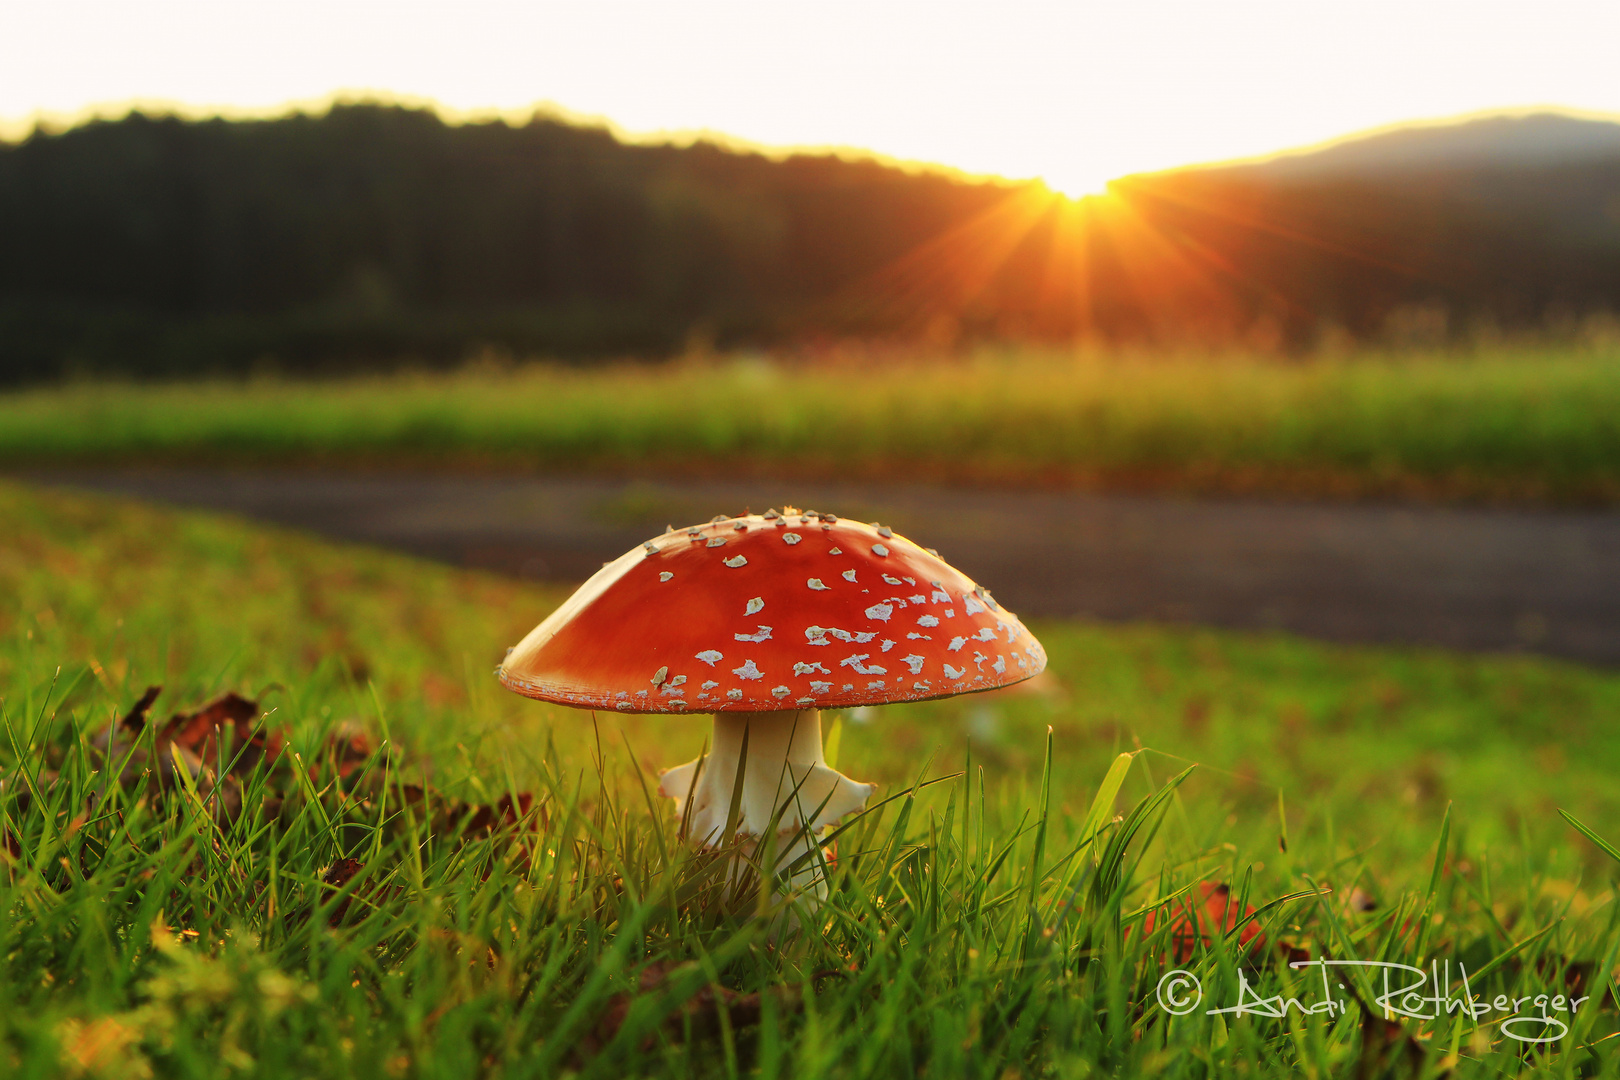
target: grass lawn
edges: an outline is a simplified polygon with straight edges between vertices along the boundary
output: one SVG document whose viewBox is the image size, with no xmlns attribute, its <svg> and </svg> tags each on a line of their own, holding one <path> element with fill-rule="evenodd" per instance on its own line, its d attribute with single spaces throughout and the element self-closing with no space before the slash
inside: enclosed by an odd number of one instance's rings
<svg viewBox="0 0 1620 1080">
<path fill-rule="evenodd" d="M 760 470 L 774 475 L 895 477 L 1339 496 L 1379 495 L 1588 502 L 1620 499 L 1620 346 L 1504 349 L 1471 356 L 1369 356 L 1303 361 L 1161 356 L 1086 358 L 1032 351 L 986 351 L 967 358 L 857 356 L 803 364 L 757 356 L 666 364 L 566 368 L 546 365 L 308 383 L 274 380 L 133 386 L 90 382 L 0 394 L 0 463 L 18 466 L 105 462 L 393 463 L 682 472 Z"/>
<path fill-rule="evenodd" d="M 1282 636 L 1064 622 L 1032 624 L 1051 655 L 1050 673 L 1022 689 L 832 717 L 839 769 L 894 796 L 842 832 L 828 898 L 793 932 L 755 913 L 771 892 L 726 898 L 714 862 L 679 845 L 672 806 L 650 806 L 640 778 L 695 755 L 708 731 L 702 717 L 592 717 L 501 692 L 490 672 L 496 660 L 561 598 L 557 592 L 211 517 L 0 484 L 0 1076 L 160 1076 L 1080 1076 L 1620 1074 L 1611 973 L 1620 944 L 1611 859 L 1558 817 L 1565 808 L 1601 835 L 1620 840 L 1620 675 L 1539 659 L 1320 645 Z M 1384 1023 L 1377 972 L 1347 968 L 1287 968 L 1290 957 L 1453 963 L 1445 987 L 1518 1009 Z M 182 770 L 158 730 L 230 690 L 256 702 L 238 736 L 198 744 Z M 1238 1003 L 1242 989 L 1335 1007 L 1278 1018 L 1205 1012 Z M 1203 1005 L 1176 1017 L 1156 1003 L 1161 977 L 1178 966 L 1202 980 Z M 1249 924 L 1200 937 L 1185 917 L 1194 898 L 1201 912 L 1259 911 Z M 149 685 L 164 687 L 140 733 L 116 726 Z M 1558 1008 L 1566 1032 L 1544 1046 L 1509 1037 L 1559 1031 L 1547 1021 L 1500 1022 Z"/>
</svg>

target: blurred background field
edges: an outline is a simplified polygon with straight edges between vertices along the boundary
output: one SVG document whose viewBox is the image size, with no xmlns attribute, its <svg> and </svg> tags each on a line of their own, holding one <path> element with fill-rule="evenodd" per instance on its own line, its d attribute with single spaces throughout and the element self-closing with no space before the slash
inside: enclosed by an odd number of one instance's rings
<svg viewBox="0 0 1620 1080">
<path fill-rule="evenodd" d="M 1494 348 L 1480 353 L 1376 353 L 1295 361 L 1231 353 L 1087 354 L 1027 347 L 977 350 L 967 355 L 852 347 L 831 358 L 746 352 L 661 363 L 474 365 L 463 370 L 305 380 L 275 377 L 171 383 L 80 381 L 0 394 L 0 465 L 292 465 L 845 479 L 1289 495 L 1603 504 L 1620 497 L 1620 346 Z"/>
<path fill-rule="evenodd" d="M 1267 159 L 1128 175 L 1089 195 L 850 153 L 767 153 L 718 139 L 646 143 L 555 113 L 461 120 L 387 101 L 339 101 L 321 110 L 225 121 L 131 111 L 0 145 L 0 468 L 65 463 L 236 463 L 774 475 L 1285 495 L 1606 504 L 1618 495 L 1620 329 L 1620 125 L 1596 116 L 1540 109 L 1381 131 Z"/>
<path fill-rule="evenodd" d="M 538 109 L 521 118 L 450 123 L 430 109 L 354 101 L 315 111 L 233 121 L 132 113 L 0 144 L 0 382 L 30 383 L 72 376 L 197 377 L 272 369 L 301 374 L 390 370 L 403 362 L 452 367 L 485 350 L 522 358 L 666 357 L 705 343 L 726 352 L 885 342 L 927 355 L 1000 343 L 1296 356 L 1354 348 L 1433 349 L 1539 338 L 1613 344 L 1620 335 L 1620 137 L 1612 120 L 1548 109 L 1384 131 L 1266 160 L 1121 176 L 1100 193 L 1071 198 L 1038 181 L 1011 181 L 883 160 L 869 153 L 767 153 L 713 139 L 646 144 Z"/>
</svg>

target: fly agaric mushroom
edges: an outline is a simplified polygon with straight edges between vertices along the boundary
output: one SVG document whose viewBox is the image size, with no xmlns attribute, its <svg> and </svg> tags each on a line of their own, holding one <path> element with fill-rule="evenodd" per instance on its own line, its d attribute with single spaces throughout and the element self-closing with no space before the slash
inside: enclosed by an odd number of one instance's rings
<svg viewBox="0 0 1620 1080">
<path fill-rule="evenodd" d="M 505 687 L 520 694 L 573 707 L 644 713 L 712 712 L 714 729 L 708 756 L 662 772 L 659 790 L 685 810 L 687 835 L 702 846 L 720 845 L 731 804 L 745 732 L 748 740 L 738 832 L 758 839 L 781 809 L 777 828 L 798 841 L 783 844 L 780 867 L 808 851 L 817 832 L 864 806 L 875 786 L 856 782 L 827 767 L 822 754 L 820 710 L 939 698 L 1014 684 L 1045 669 L 1045 651 L 1015 616 L 935 553 L 894 534 L 891 529 L 788 508 L 667 532 L 607 564 L 509 652 L 497 675 Z"/>
</svg>

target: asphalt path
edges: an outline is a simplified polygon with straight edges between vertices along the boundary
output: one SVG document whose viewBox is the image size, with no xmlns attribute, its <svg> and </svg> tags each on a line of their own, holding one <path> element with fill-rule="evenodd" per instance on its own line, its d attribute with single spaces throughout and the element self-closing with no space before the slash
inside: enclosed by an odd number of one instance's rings
<svg viewBox="0 0 1620 1080">
<path fill-rule="evenodd" d="M 559 477 L 275 471 L 100 471 L 30 473 L 22 479 L 219 511 L 533 579 L 575 582 L 664 527 L 786 504 L 885 524 L 942 554 L 1022 616 L 1079 616 L 1286 630 L 1332 640 L 1431 644 L 1470 650 L 1541 652 L 1610 665 L 1620 664 L 1620 511 L 1558 511 L 1286 502 L 920 486 L 752 481 L 722 482 Z"/>
</svg>

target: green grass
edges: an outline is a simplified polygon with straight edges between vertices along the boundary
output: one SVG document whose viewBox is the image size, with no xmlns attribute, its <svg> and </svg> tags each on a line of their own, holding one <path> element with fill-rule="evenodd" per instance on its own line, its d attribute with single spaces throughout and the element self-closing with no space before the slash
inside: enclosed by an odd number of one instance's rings
<svg viewBox="0 0 1620 1080">
<path fill-rule="evenodd" d="M 842 834 L 830 899 L 797 934 L 718 902 L 711 864 L 680 846 L 669 806 L 650 807 L 637 776 L 694 755 L 707 728 L 700 718 L 591 717 L 502 693 L 489 673 L 498 656 L 559 599 L 558 593 L 214 518 L 0 484 L 0 823 L 16 849 L 0 856 L 0 1076 L 772 1076 L 1399 1075 L 1617 1075 L 1617 1015 L 1603 990 L 1620 944 L 1610 858 L 1557 815 L 1562 807 L 1610 842 L 1620 838 L 1619 675 L 1544 660 L 1326 646 L 1288 638 L 1147 627 L 1038 622 L 1052 672 L 1027 689 L 839 716 L 838 768 L 895 796 Z M 1405 1020 L 1393 1034 L 1359 1016 L 1169 1017 L 1154 1001 L 1172 943 L 1164 917 L 1144 936 L 1142 914 L 1200 881 L 1226 882 L 1256 907 L 1266 937 L 1319 955 L 1467 963 L 1476 993 L 1527 996 L 1579 981 L 1589 1000 L 1562 1043 L 1530 1051 L 1487 1023 Z M 152 683 L 164 686 L 153 720 L 235 689 L 257 698 L 307 768 L 259 767 L 245 777 L 248 807 L 270 790 L 284 798 L 279 815 L 216 819 L 205 783 L 161 791 L 149 777 L 117 783 L 95 740 Z M 1240 972 L 1259 995 L 1311 995 L 1317 973 L 1288 971 L 1274 947 L 1249 960 L 1220 935 L 1190 960 L 1212 1005 L 1236 1002 Z M 468 835 L 397 799 L 409 782 L 476 805 L 526 790 L 544 807 L 535 834 Z M 321 750 L 331 732 L 366 730 L 381 748 L 344 781 Z M 365 867 L 342 888 L 322 883 L 328 867 L 350 855 Z M 1115 793 L 1101 788 L 1118 753 L 1138 750 Z M 1088 818 L 1106 827 L 1088 848 Z"/>
<path fill-rule="evenodd" d="M 691 471 L 748 469 L 780 474 L 895 477 L 1359 496 L 1366 494 L 1610 502 L 1620 495 L 1620 350 L 1595 347 L 1498 350 L 1471 356 L 1369 356 L 1301 361 L 1172 356 L 1096 359 L 1018 350 L 937 361 L 862 355 L 810 364 L 752 358 L 582 369 L 543 366 L 309 383 L 274 380 L 162 385 L 76 384 L 0 395 L 0 463 L 20 466 L 86 462 L 362 462 Z"/>
</svg>

